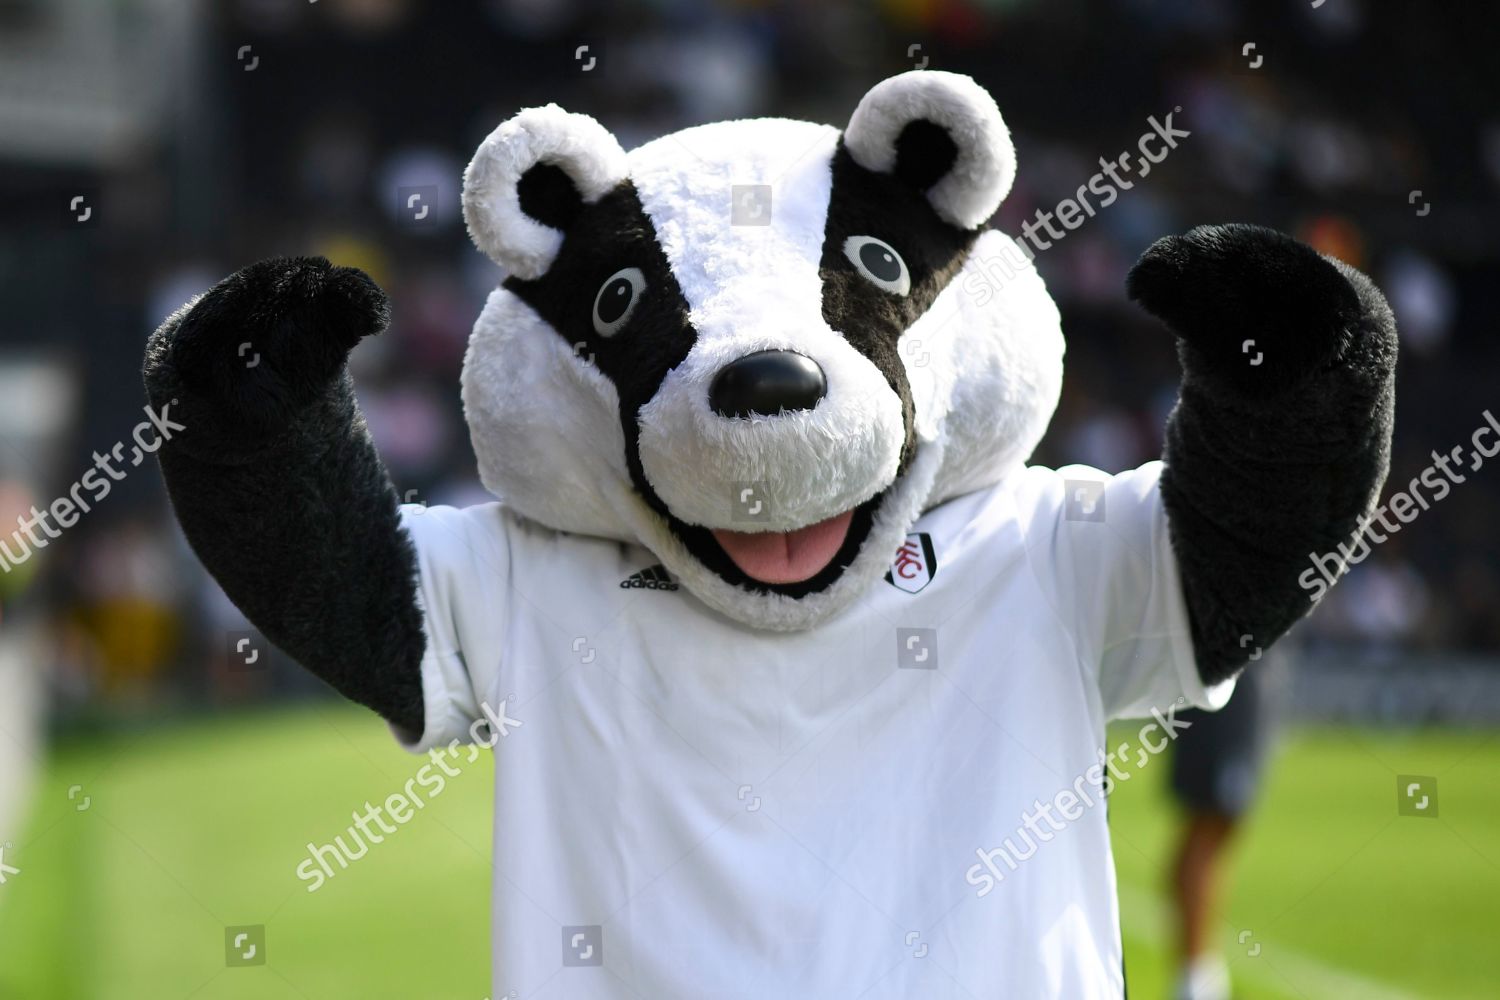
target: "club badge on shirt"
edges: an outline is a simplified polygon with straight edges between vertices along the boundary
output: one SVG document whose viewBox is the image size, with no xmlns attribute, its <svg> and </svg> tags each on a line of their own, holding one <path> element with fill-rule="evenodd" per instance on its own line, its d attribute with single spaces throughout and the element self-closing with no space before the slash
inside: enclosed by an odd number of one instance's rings
<svg viewBox="0 0 1500 1000">
<path fill-rule="evenodd" d="M 896 553 L 890 569 L 885 576 L 885 580 L 902 591 L 914 594 L 926 587 L 936 573 L 937 563 L 930 535 L 925 532 L 908 534 Z"/>
</svg>

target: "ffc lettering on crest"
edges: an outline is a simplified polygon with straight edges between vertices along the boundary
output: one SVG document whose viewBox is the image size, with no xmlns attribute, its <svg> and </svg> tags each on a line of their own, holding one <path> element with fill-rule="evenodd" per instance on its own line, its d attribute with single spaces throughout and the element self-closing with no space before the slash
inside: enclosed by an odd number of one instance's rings
<svg viewBox="0 0 1500 1000">
<path fill-rule="evenodd" d="M 936 573 L 937 563 L 930 535 L 925 532 L 909 533 L 896 553 L 890 569 L 885 576 L 885 580 L 902 591 L 914 594 L 926 587 Z"/>
</svg>

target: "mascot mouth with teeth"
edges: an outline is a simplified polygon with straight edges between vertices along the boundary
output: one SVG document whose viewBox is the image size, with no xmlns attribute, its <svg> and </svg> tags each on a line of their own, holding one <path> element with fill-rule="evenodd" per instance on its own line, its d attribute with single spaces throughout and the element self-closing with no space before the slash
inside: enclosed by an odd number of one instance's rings
<svg viewBox="0 0 1500 1000">
<path fill-rule="evenodd" d="M 522 111 L 483 141 L 464 177 L 464 212 L 474 243 L 504 271 L 470 338 L 461 389 L 481 479 L 500 501 L 468 509 L 403 507 L 372 447 L 344 365 L 351 347 L 388 324 L 386 299 L 364 274 L 311 258 L 267 260 L 242 269 L 168 319 L 147 345 L 146 393 L 187 427 L 159 455 L 177 515 L 202 562 L 265 636 L 343 693 L 380 713 L 411 749 L 438 752 L 500 708 L 518 724 L 496 743 L 493 963 L 496 995 L 559 998 L 1122 996 L 1124 979 L 1101 765 L 1106 721 L 1224 703 L 1236 672 L 1311 607 L 1297 580 L 1308 556 L 1348 536 L 1375 502 L 1386 472 L 1393 414 L 1394 322 L 1377 289 L 1356 271 L 1274 231 L 1246 225 L 1206 226 L 1156 242 L 1128 275 L 1128 293 L 1176 334 L 1185 377 L 1160 461 L 1121 474 L 1026 465 L 1056 406 L 1064 367 L 1059 313 L 1033 269 L 974 295 L 988 260 L 1017 258 L 1008 237 L 986 226 L 1015 177 L 1015 151 L 994 100 L 968 78 L 925 70 L 882 81 L 861 100 L 845 129 L 774 119 L 705 124 L 626 151 L 597 121 L 550 106 Z M 235 352 L 248 339 L 266 362 L 247 370 Z M 1262 363 L 1248 364 L 1240 345 L 1253 337 Z"/>
</svg>

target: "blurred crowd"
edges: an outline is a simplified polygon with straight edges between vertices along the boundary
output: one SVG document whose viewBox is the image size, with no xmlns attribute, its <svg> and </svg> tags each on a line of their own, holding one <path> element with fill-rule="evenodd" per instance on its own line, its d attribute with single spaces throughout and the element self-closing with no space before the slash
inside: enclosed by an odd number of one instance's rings
<svg viewBox="0 0 1500 1000">
<path fill-rule="evenodd" d="M 1156 458 L 1179 376 L 1169 335 L 1124 300 L 1123 274 L 1152 239 L 1204 222 L 1251 221 L 1285 229 L 1371 273 L 1389 295 L 1403 338 L 1392 482 L 1406 482 L 1500 409 L 1495 336 L 1500 314 L 1500 244 L 1494 238 L 1500 183 L 1500 117 L 1493 17 L 1394 1 L 1264 5 L 1246 0 L 947 0 L 599 4 L 570 0 L 499 0 L 420 5 L 413 0 L 231 0 L 168 16 L 160 3 L 121 3 L 120 45 L 149 46 L 154 16 L 191 44 L 166 46 L 141 71 L 162 85 L 140 127 L 96 159 L 0 145 L 0 196 L 26 220 L 0 236 L 0 367 L 42 357 L 74 382 L 77 410 L 39 452 L 0 427 L 0 514 L 56 495 L 140 417 L 140 347 L 161 318 L 232 269 L 272 254 L 318 253 L 366 269 L 392 296 L 392 329 L 358 348 L 353 361 L 360 399 L 381 454 L 408 500 L 464 504 L 483 499 L 463 422 L 457 382 L 469 329 L 498 273 L 466 240 L 458 208 L 460 170 L 481 137 L 520 107 L 551 101 L 600 118 L 628 148 L 665 131 L 711 120 L 773 113 L 841 124 L 872 82 L 910 68 L 968 72 L 993 92 L 1017 140 L 1020 176 L 996 223 L 1010 232 L 1071 194 L 1169 110 L 1189 133 L 1160 165 L 1035 260 L 1062 310 L 1070 347 L 1062 404 L 1036 461 L 1120 470 Z M 231 702 L 314 687 L 294 668 L 243 670 L 226 638 L 247 626 L 184 547 L 150 462 L 65 537 L 0 582 L 6 618 L 27 617 L 56 636 L 55 685 L 68 714 L 177 701 Z M 1298 631 L 1308 642 L 1377 650 L 1500 651 L 1499 475 L 1486 469 L 1374 552 Z M 0 37 L 47 30 L 50 2 L 0 1 Z M 99 206 L 98 224 L 70 226 L 53 218 L 75 189 Z M 1469 66 L 1469 77 L 1427 72 L 1437 62 Z"/>
</svg>

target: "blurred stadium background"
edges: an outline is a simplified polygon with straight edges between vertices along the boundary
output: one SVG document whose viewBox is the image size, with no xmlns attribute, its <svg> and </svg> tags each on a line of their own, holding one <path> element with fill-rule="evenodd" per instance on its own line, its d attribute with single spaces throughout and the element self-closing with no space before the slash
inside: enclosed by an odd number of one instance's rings
<svg viewBox="0 0 1500 1000">
<path fill-rule="evenodd" d="M 703 120 L 776 114 L 841 124 L 873 81 L 913 67 L 965 71 L 992 90 L 1015 135 L 1021 173 L 998 221 L 1008 232 L 1068 195 L 1170 108 L 1192 135 L 1164 163 L 1036 261 L 1061 306 L 1070 347 L 1063 403 L 1037 461 L 1123 469 L 1155 457 L 1178 378 L 1170 338 L 1124 301 L 1123 273 L 1151 239 L 1203 222 L 1248 221 L 1283 228 L 1371 273 L 1388 293 L 1403 334 L 1392 484 L 1404 484 L 1500 410 L 1500 15 L 1487 5 L 1441 8 L 1408 0 L 936 0 L 594 4 L 575 0 L 0 0 L 0 525 L 52 501 L 141 420 L 140 355 L 145 336 L 169 311 L 231 270 L 266 255 L 316 253 L 367 269 L 393 297 L 394 326 L 354 358 L 361 402 L 396 483 L 415 500 L 465 504 L 481 498 L 456 390 L 465 338 L 496 272 L 465 238 L 457 204 L 461 168 L 480 138 L 520 107 L 551 101 L 601 118 L 627 145 Z M 276 654 L 249 667 L 232 654 L 245 623 L 194 561 L 172 522 L 154 462 L 143 463 L 65 534 L 0 576 L 0 841 L 14 874 L 0 886 L 0 998 L 487 996 L 488 783 L 476 773 L 357 872 L 310 896 L 292 874 L 306 842 L 342 830 L 349 805 L 383 795 L 412 769 L 373 716 L 349 709 Z M 1241 841 L 1223 933 L 1242 997 L 1493 997 L 1500 970 L 1492 933 L 1500 923 L 1500 532 L 1500 473 L 1486 467 L 1376 550 L 1292 636 L 1273 670 L 1283 732 L 1263 800 Z M 1171 948 L 1161 900 L 1171 807 L 1150 767 L 1112 803 L 1132 996 L 1165 996 Z M 224 927 L 266 925 L 267 965 L 225 968 Z M 1433 778 L 1442 809 L 1432 820 L 1397 815 L 1396 775 Z"/>
</svg>

